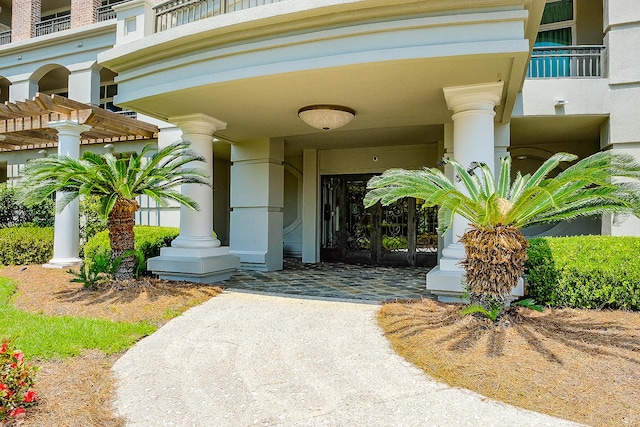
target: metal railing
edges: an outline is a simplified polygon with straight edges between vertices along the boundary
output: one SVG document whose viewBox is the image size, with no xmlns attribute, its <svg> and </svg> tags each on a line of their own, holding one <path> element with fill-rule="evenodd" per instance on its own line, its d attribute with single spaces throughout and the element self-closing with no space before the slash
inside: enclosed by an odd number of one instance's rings
<svg viewBox="0 0 640 427">
<path fill-rule="evenodd" d="M 221 14 L 232 12 L 282 1 L 283 0 L 172 0 L 159 5 L 155 7 L 156 19 L 156 26 L 155 31 L 160 32 L 172 28 Z"/>
<path fill-rule="evenodd" d="M 9 31 L 0 32 L 0 45 L 3 45 L 11 43 L 11 30 L 7 30 Z"/>
<path fill-rule="evenodd" d="M 132 0 L 119 0 L 121 1 L 113 2 L 110 4 L 98 7 L 97 12 L 97 21 L 100 22 L 106 21 L 111 19 L 115 19 L 117 14 L 113 8 L 114 5 L 125 3 Z"/>
<path fill-rule="evenodd" d="M 604 46 L 555 46 L 551 47 L 537 47 L 533 48 L 530 64 L 526 78 L 594 78 L 603 77 L 603 62 Z"/>
<path fill-rule="evenodd" d="M 119 110 L 121 111 L 117 111 L 116 113 L 123 116 L 131 118 L 137 118 L 137 112 L 128 110 Z"/>
<path fill-rule="evenodd" d="M 43 21 L 36 23 L 35 30 L 35 36 L 40 36 L 50 34 L 61 31 L 65 30 L 70 29 L 71 19 L 70 15 L 66 15 L 68 16 L 64 16 Z"/>
</svg>

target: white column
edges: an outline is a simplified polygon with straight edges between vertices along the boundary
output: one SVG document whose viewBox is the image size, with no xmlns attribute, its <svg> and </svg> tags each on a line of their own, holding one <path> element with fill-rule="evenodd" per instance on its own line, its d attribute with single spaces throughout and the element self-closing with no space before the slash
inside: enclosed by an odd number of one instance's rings
<svg viewBox="0 0 640 427">
<path fill-rule="evenodd" d="M 305 149 L 303 153 L 303 217 L 302 224 L 303 230 L 302 263 L 316 263 L 320 261 L 319 246 L 318 205 L 318 157 L 316 149 Z"/>
<path fill-rule="evenodd" d="M 220 241 L 212 236 L 213 226 L 213 132 L 226 128 L 226 123 L 202 113 L 169 118 L 171 122 L 177 125 L 182 131 L 182 139 L 191 143 L 191 149 L 204 158 L 206 163 L 197 162 L 184 166 L 205 169 L 209 175 L 208 181 L 209 186 L 198 184 L 182 185 L 181 192 L 194 200 L 199 205 L 199 210 L 195 212 L 183 206 L 180 207 L 180 234 L 172 243 L 171 247 L 161 248 L 160 256 L 149 259 L 147 265 L 149 270 L 166 280 L 202 283 L 213 283 L 229 279 L 231 273 L 240 267 L 240 258 L 229 254 L 229 247 L 220 247 Z M 171 129 L 158 144 L 165 147 L 172 137 L 180 133 Z"/>
<path fill-rule="evenodd" d="M 18 101 L 22 102 L 28 99 L 32 99 L 36 94 L 38 90 L 38 82 L 27 78 L 26 79 L 13 81 L 9 88 L 9 101 L 12 102 Z"/>
<path fill-rule="evenodd" d="M 59 213 L 56 209 L 54 229 L 54 251 L 53 258 L 45 267 L 62 268 L 74 265 L 80 263 L 79 252 L 79 201 L 76 199 L 70 203 Z M 68 156 L 75 158 L 79 158 L 80 140 L 81 133 L 90 129 L 90 126 L 84 125 L 79 125 L 77 122 L 65 120 L 67 121 L 51 122 L 48 126 L 58 131 L 58 156 Z M 61 192 L 56 192 L 56 200 L 60 200 L 65 194 Z"/>
<path fill-rule="evenodd" d="M 476 85 L 443 88 L 448 108 L 453 111 L 453 156 L 463 167 L 468 167 L 472 162 L 485 163 L 494 171 L 494 130 L 495 105 L 499 105 L 502 96 L 503 82 Z M 438 295 L 442 299 L 459 294 L 463 291 L 462 277 L 463 269 L 459 262 L 465 258 L 464 246 L 458 241 L 467 229 L 468 221 L 456 214 L 452 223 L 450 243 L 443 249 L 439 265 L 427 275 L 427 288 Z M 462 182 L 454 183 L 461 191 L 467 193 Z"/>
<path fill-rule="evenodd" d="M 494 166 L 495 164 L 494 175 L 496 179 L 498 179 L 500 170 L 501 163 L 501 159 L 505 157 L 509 156 L 510 136 L 510 123 L 502 124 L 504 123 L 496 123 L 494 132 L 495 136 L 494 157 Z"/>
<path fill-rule="evenodd" d="M 239 256 L 243 267 L 247 269 L 270 271 L 283 269 L 283 224 L 284 176 L 284 141 L 267 139 L 233 144 L 231 155 L 231 206 L 232 210 L 230 220 L 230 253 Z"/>
<path fill-rule="evenodd" d="M 70 74 L 68 79 L 69 99 L 95 106 L 100 105 L 100 69 L 93 63 L 87 64 L 77 64 L 69 66 Z"/>
<path fill-rule="evenodd" d="M 213 133 L 217 130 L 226 129 L 226 123 L 203 114 L 196 114 L 169 118 L 171 122 L 177 125 L 182 131 L 184 140 L 191 143 L 191 149 L 204 158 L 206 163 L 195 163 L 184 166 L 205 169 L 209 175 L 208 186 L 197 184 L 182 185 L 182 193 L 196 201 L 199 211 L 194 211 L 184 206 L 180 207 L 180 234 L 172 243 L 172 247 L 176 248 L 197 249 L 209 249 L 219 247 L 221 242 L 212 236 L 213 228 Z"/>
</svg>

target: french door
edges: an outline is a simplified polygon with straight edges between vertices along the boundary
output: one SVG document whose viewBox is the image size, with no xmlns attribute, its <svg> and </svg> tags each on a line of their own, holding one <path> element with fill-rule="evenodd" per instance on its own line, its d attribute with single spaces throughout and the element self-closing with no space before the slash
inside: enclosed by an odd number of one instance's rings
<svg viewBox="0 0 640 427">
<path fill-rule="evenodd" d="M 376 205 L 368 209 L 364 209 L 363 200 L 365 195 L 367 181 L 374 175 L 339 175 L 322 177 L 322 191 L 321 260 L 330 262 L 365 263 L 384 265 L 434 266 L 437 261 L 437 212 L 435 208 L 422 209 L 420 201 L 412 198 L 402 199 L 389 206 Z"/>
</svg>

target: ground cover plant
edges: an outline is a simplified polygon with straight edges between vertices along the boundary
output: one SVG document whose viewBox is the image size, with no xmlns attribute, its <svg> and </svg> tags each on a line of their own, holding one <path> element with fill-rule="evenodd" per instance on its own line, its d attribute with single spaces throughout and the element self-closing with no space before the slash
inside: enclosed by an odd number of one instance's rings
<svg viewBox="0 0 640 427">
<path fill-rule="evenodd" d="M 20 182 L 22 198 L 27 205 L 33 205 L 50 198 L 56 193 L 65 195 L 55 203 L 60 211 L 73 200 L 86 196 L 94 196 L 100 200 L 100 214 L 107 219 L 112 257 L 116 259 L 122 257 L 114 273 L 115 280 L 132 280 L 135 276 L 136 261 L 134 253 L 134 213 L 140 208 L 136 198 L 141 195 L 148 196 L 161 206 L 166 206 L 169 199 L 193 209 L 198 209 L 196 202 L 175 188 L 185 184 L 197 184 L 208 185 L 207 173 L 196 168 L 188 167 L 189 163 L 205 161 L 202 157 L 190 150 L 188 142 L 177 142 L 154 152 L 154 147 L 150 144 L 144 147 L 140 153 L 134 153 L 128 158 L 117 158 L 111 153 L 100 155 L 87 151 L 78 160 L 67 156 L 52 156 L 32 160 L 27 163 L 23 177 Z"/>
<path fill-rule="evenodd" d="M 532 225 L 571 219 L 579 216 L 618 212 L 640 215 L 640 165 L 629 155 L 600 152 L 576 162 L 550 179 L 549 175 L 562 161 L 575 161 L 577 156 L 565 153 L 557 153 L 550 158 L 533 174 L 522 175 L 518 172 L 511 181 L 511 157 L 501 158 L 501 165 L 497 178 L 486 164 L 463 165 L 450 158 L 444 160 L 444 164 L 450 164 L 461 183 L 461 189 L 438 168 L 426 168 L 415 171 L 399 169 L 390 169 L 370 180 L 364 202 L 368 208 L 379 202 L 386 205 L 406 197 L 413 197 L 423 200 L 425 207 L 438 206 L 438 231 L 443 234 L 449 229 L 455 214 L 460 215 L 469 222 L 469 228 L 460 239 L 465 248 L 466 257 L 462 264 L 465 270 L 465 281 L 471 303 L 481 305 L 487 313 L 497 310 L 494 319 L 498 320 L 508 303 L 511 293 L 524 273 L 528 243 L 520 230 Z"/>
<path fill-rule="evenodd" d="M 33 385 L 37 368 L 29 364 L 24 362 L 24 353 L 14 348 L 9 341 L 5 340 L 0 345 L 0 424 L 5 423 L 9 423 L 23 418 L 26 413 L 26 409 L 37 404 L 38 398 L 37 392 L 33 389 Z"/>
<path fill-rule="evenodd" d="M 146 279 L 126 288 L 83 289 L 81 285 L 69 281 L 73 277 L 64 271 L 33 265 L 25 267 L 13 266 L 0 269 L 3 295 L 0 312 L 14 313 L 22 318 L 61 319 L 78 323 L 78 328 L 94 322 L 99 325 L 115 323 L 124 324 L 129 328 L 141 325 L 151 331 L 188 309 L 220 293 L 220 288 L 206 285 L 178 284 Z M 23 427 L 55 426 L 60 427 L 95 426 L 125 426 L 124 420 L 114 415 L 111 405 L 114 395 L 115 385 L 110 369 L 121 353 L 114 350 L 83 349 L 81 343 L 71 352 L 77 356 L 45 356 L 50 353 L 47 345 L 42 346 L 31 343 L 28 359 L 39 366 L 35 388 L 40 399 L 38 406 L 29 409 Z M 85 330 L 85 334 L 93 333 L 95 327 Z M 40 339 L 39 335 L 29 335 L 35 340 Z M 27 339 L 28 335 L 22 334 L 22 343 Z M 50 325 L 43 320 L 42 326 L 46 328 Z M 5 285 L 10 277 L 11 285 Z M 15 286 L 15 294 L 9 291 Z M 5 332 L 0 329 L 0 337 Z"/>
</svg>

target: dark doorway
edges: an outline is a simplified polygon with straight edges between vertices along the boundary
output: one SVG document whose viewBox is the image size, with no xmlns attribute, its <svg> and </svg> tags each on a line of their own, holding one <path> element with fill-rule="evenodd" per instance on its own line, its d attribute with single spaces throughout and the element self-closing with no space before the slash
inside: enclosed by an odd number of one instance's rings
<svg viewBox="0 0 640 427">
<path fill-rule="evenodd" d="M 337 176 L 323 176 L 322 181 L 322 225 L 321 260 L 330 262 L 365 263 L 376 265 L 435 266 L 437 262 L 437 210 L 433 208 L 422 209 L 420 201 L 412 198 L 402 199 L 389 206 L 376 205 L 368 209 L 364 209 L 363 200 L 365 195 L 367 181 L 374 175 L 341 175 Z"/>
</svg>

